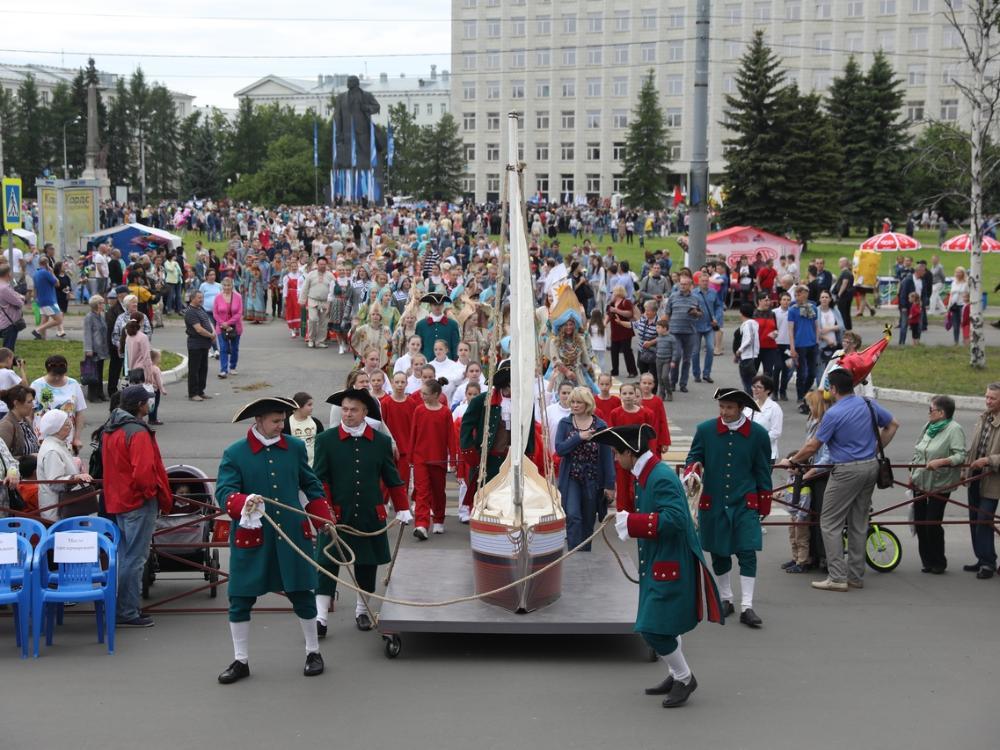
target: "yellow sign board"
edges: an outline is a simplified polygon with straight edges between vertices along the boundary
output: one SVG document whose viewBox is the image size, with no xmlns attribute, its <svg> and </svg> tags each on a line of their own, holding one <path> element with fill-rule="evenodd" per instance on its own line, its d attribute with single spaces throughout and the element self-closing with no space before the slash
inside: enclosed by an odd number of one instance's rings
<svg viewBox="0 0 1000 750">
<path fill-rule="evenodd" d="M 95 191 L 91 189 L 66 189 L 63 194 L 65 247 L 62 252 L 80 251 L 83 244 L 81 240 L 82 236 L 97 231 L 95 224 Z"/>
</svg>

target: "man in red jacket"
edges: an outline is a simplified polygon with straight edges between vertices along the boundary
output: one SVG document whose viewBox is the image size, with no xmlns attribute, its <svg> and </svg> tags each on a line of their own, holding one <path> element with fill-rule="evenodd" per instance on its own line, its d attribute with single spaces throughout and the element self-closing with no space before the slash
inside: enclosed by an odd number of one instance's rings
<svg viewBox="0 0 1000 750">
<path fill-rule="evenodd" d="M 113 515 L 122 535 L 119 553 L 119 581 L 116 618 L 118 627 L 152 627 L 153 619 L 142 614 L 140 609 L 143 568 L 148 555 L 158 511 L 169 512 L 172 502 L 170 487 L 155 436 L 144 420 L 149 412 L 149 393 L 142 385 L 133 385 L 122 390 L 118 409 L 114 410 L 103 428 L 102 443 L 104 501 L 107 513 Z"/>
</svg>

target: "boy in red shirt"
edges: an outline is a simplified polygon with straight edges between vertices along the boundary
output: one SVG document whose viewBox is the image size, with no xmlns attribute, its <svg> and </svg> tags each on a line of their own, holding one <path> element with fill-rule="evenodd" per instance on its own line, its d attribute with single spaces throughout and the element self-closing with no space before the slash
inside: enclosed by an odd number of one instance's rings
<svg viewBox="0 0 1000 750">
<path fill-rule="evenodd" d="M 911 292 L 908 296 L 909 306 L 907 318 L 907 322 L 912 336 L 914 345 L 920 345 L 920 340 L 922 325 L 922 308 L 919 294 L 915 292 Z"/>
<path fill-rule="evenodd" d="M 408 377 L 404 371 L 394 373 L 391 381 L 392 391 L 379 400 L 382 420 L 396 440 L 399 455 L 396 461 L 398 473 L 405 484 L 409 488 L 411 466 L 408 439 L 412 431 L 413 416 L 418 404 L 406 396 L 405 391 Z"/>
</svg>

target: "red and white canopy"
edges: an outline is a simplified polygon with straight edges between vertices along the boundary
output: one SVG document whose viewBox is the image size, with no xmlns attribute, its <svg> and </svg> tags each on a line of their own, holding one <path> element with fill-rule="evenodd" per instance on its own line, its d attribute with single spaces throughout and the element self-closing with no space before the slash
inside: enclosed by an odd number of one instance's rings
<svg viewBox="0 0 1000 750">
<path fill-rule="evenodd" d="M 884 252 L 905 251 L 911 251 L 919 249 L 922 247 L 919 241 L 905 234 L 893 232 L 879 234 L 869 238 L 859 245 L 861 250 Z"/>
<path fill-rule="evenodd" d="M 941 250 L 947 252 L 969 252 L 971 248 L 971 242 L 969 234 L 962 234 L 948 240 L 941 244 Z M 981 246 L 982 252 L 1000 252 L 1000 241 L 990 237 L 984 236 L 981 241 Z"/>
</svg>

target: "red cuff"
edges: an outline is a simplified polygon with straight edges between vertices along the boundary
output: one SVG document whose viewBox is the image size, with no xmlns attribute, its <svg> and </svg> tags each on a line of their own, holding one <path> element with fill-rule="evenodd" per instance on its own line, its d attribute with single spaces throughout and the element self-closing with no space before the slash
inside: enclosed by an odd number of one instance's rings
<svg viewBox="0 0 1000 750">
<path fill-rule="evenodd" d="M 406 485 L 400 485 L 388 488 L 389 497 L 396 511 L 409 510 L 409 503 L 406 494 Z"/>
<path fill-rule="evenodd" d="M 629 513 L 628 518 L 627 527 L 629 536 L 633 538 L 642 538 L 653 539 L 658 536 L 658 514 L 654 513 Z"/>
<path fill-rule="evenodd" d="M 765 517 L 770 514 L 772 506 L 772 492 L 768 490 L 759 490 L 757 496 L 758 509 L 757 509 L 760 516 Z"/>
<path fill-rule="evenodd" d="M 330 506 L 326 499 L 313 499 L 306 504 L 305 511 L 311 515 L 319 517 L 332 524 L 335 522 Z M 321 524 L 314 518 L 308 518 L 318 530 Z"/>
<path fill-rule="evenodd" d="M 226 511 L 234 521 L 238 521 L 241 517 L 242 511 L 248 497 L 248 493 L 231 493 L 227 499 L 226 504 Z"/>
</svg>

